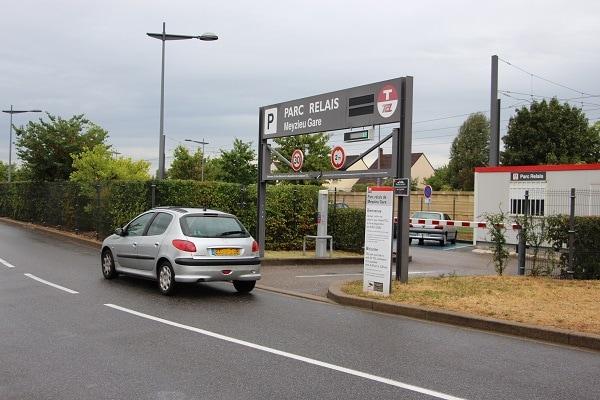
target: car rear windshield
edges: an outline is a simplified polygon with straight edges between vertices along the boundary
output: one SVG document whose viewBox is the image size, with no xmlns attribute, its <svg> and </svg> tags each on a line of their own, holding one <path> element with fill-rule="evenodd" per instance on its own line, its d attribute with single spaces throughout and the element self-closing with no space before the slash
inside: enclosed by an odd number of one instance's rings
<svg viewBox="0 0 600 400">
<path fill-rule="evenodd" d="M 434 220 L 440 219 L 440 213 L 436 212 L 415 212 L 412 218 L 425 219 L 436 219 Z"/>
<path fill-rule="evenodd" d="M 214 215 L 187 215 L 181 218 L 180 222 L 183 233 L 187 236 L 196 237 L 219 238 L 230 238 L 249 237 L 250 235 L 241 223 L 235 217 L 229 216 Z"/>
</svg>

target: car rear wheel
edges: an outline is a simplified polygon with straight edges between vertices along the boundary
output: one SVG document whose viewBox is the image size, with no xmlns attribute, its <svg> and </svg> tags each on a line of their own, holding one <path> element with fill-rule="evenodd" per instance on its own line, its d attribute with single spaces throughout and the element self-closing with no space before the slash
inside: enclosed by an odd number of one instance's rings
<svg viewBox="0 0 600 400">
<path fill-rule="evenodd" d="M 112 279 L 118 276 L 117 271 L 116 273 L 115 267 L 114 258 L 111 251 L 109 249 L 105 249 L 102 253 L 102 272 L 105 279 Z"/>
<path fill-rule="evenodd" d="M 171 265 L 168 261 L 163 261 L 159 267 L 158 280 L 159 288 L 162 294 L 167 296 L 174 294 L 176 289 L 175 274 Z"/>
<path fill-rule="evenodd" d="M 234 279 L 233 284 L 236 290 L 241 293 L 247 293 L 253 290 L 255 286 L 256 282 L 257 281 L 243 281 L 235 280 Z"/>
<path fill-rule="evenodd" d="M 450 243 L 454 245 L 455 243 L 456 245 L 457 237 L 457 232 L 455 232 L 454 237 L 450 242 Z"/>
</svg>

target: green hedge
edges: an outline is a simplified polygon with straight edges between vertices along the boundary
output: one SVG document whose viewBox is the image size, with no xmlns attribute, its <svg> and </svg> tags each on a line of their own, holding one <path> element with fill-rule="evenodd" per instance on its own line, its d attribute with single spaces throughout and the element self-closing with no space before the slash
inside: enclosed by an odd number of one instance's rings
<svg viewBox="0 0 600 400">
<path fill-rule="evenodd" d="M 172 180 L 154 181 L 84 183 L 62 182 L 34 183 L 24 182 L 0 183 L 0 216 L 78 232 L 93 232 L 99 240 L 112 233 L 116 227 L 123 226 L 138 214 L 152 207 L 174 205 L 212 208 L 235 214 L 250 232 L 256 232 L 257 216 L 257 185 L 245 187 L 231 183 Z M 318 192 L 322 187 L 300 185 L 267 185 L 265 240 L 266 250 L 301 250 L 304 235 L 316 235 Z M 331 210 L 328 222 L 328 233 L 334 236 L 334 244 L 337 249 L 362 253 L 364 242 L 364 210 Z"/>
<path fill-rule="evenodd" d="M 573 269 L 572 274 L 575 279 L 600 279 L 600 238 L 598 234 L 600 231 L 600 217 L 575 217 L 575 237 L 573 247 Z M 561 271 L 563 275 L 567 275 L 568 261 L 568 250 L 569 240 L 570 220 L 569 216 L 561 215 L 548 217 L 547 221 L 549 232 L 550 241 L 554 250 L 561 253 L 560 258 Z"/>
</svg>

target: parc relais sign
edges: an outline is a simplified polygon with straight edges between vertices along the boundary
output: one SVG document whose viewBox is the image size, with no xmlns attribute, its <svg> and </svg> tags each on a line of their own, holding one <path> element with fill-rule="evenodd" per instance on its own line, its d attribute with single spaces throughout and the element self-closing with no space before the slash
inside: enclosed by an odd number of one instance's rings
<svg viewBox="0 0 600 400">
<path fill-rule="evenodd" d="M 530 172 L 510 172 L 511 181 L 546 181 L 546 171 L 534 171 Z"/>
<path fill-rule="evenodd" d="M 319 95 L 263 107 L 262 126 L 261 134 L 263 138 L 271 138 L 368 126 L 400 122 L 400 106 L 401 78 L 380 82 Z"/>
</svg>

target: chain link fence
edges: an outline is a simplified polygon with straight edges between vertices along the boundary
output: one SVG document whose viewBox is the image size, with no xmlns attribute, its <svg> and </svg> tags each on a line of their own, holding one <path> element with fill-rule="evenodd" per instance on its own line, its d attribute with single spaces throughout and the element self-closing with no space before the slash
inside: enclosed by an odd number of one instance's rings
<svg viewBox="0 0 600 400">
<path fill-rule="evenodd" d="M 0 185 L 0 216 L 68 231 L 101 239 L 112 233 L 116 227 L 122 226 L 139 213 L 155 206 L 178 204 L 200 207 L 207 206 L 236 214 L 246 226 L 252 228 L 255 224 L 255 217 L 246 212 L 246 188 L 238 185 L 229 185 L 225 190 L 217 191 L 205 184 L 201 189 L 194 191 L 170 183 L 140 182 L 106 182 L 100 183 L 46 182 L 41 183 L 23 182 Z M 190 199 L 189 192 L 194 192 L 195 197 Z"/>
<path fill-rule="evenodd" d="M 600 272 L 600 245 L 596 239 L 597 235 L 590 235 L 589 229 L 594 229 L 600 219 L 600 191 L 580 189 L 562 190 L 537 190 L 526 190 L 523 200 L 513 200 L 512 209 L 516 216 L 516 220 L 522 227 L 519 237 L 519 255 L 522 257 L 518 265 L 524 266 L 524 272 L 532 275 L 569 276 L 598 279 Z"/>
</svg>

